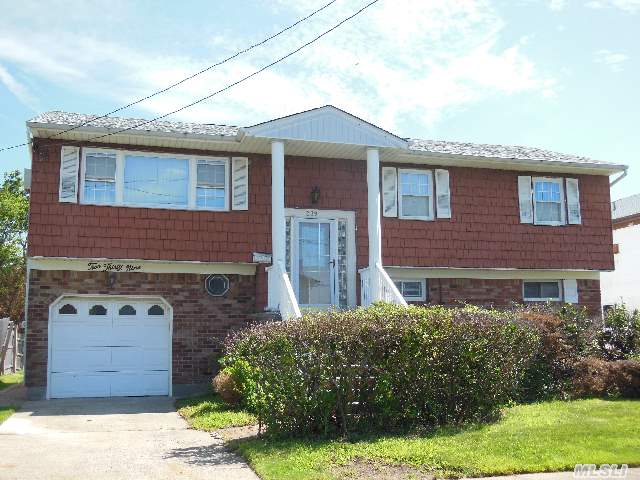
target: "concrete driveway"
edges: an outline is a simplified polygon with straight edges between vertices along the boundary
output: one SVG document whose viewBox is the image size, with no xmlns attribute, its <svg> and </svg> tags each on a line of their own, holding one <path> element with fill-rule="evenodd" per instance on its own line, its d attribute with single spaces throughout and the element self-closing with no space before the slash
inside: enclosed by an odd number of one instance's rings
<svg viewBox="0 0 640 480">
<path fill-rule="evenodd" d="M 241 480 L 258 478 L 238 456 L 225 450 L 222 441 L 206 433 L 189 429 L 186 423 L 175 411 L 173 399 L 165 397 L 56 400 L 24 403 L 19 411 L 0 426 L 0 478 L 4 480 L 15 479 L 79 480 L 94 479 L 174 479 Z"/>
</svg>

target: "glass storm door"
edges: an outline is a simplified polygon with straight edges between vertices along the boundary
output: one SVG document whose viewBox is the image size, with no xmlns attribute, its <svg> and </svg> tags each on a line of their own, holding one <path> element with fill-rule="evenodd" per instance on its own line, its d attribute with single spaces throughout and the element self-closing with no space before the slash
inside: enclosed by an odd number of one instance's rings
<svg viewBox="0 0 640 480">
<path fill-rule="evenodd" d="M 293 255 L 292 262 L 293 284 L 297 299 L 301 307 L 328 307 L 337 303 L 335 298 L 337 245 L 336 239 L 337 229 L 335 220 L 309 219 L 295 219 L 293 223 L 294 232 L 293 239 Z"/>
</svg>

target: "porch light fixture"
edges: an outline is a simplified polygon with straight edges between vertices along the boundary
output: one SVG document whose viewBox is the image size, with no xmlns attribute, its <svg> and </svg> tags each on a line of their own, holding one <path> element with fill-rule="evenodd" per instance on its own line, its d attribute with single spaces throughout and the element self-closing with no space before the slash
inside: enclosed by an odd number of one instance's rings
<svg viewBox="0 0 640 480">
<path fill-rule="evenodd" d="M 318 203 L 320 198 L 320 190 L 318 186 L 314 186 L 311 192 L 311 201 L 314 205 Z"/>
</svg>

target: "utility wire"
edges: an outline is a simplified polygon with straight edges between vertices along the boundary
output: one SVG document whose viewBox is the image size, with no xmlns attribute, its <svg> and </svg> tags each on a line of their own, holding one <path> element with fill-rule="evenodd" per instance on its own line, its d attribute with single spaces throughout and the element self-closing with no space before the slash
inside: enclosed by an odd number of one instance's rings
<svg viewBox="0 0 640 480">
<path fill-rule="evenodd" d="M 205 101 L 221 93 L 226 91 L 239 84 L 282 62 L 292 56 L 329 34 L 379 1 L 380 0 L 373 0 L 329 29 L 318 35 L 309 41 L 283 56 L 248 75 L 214 92 L 191 103 L 170 112 L 132 126 L 112 132 L 87 139 L 87 142 L 104 138 L 138 128 L 187 109 Z"/>
<path fill-rule="evenodd" d="M 93 118 L 68 129 L 57 133 L 47 138 L 53 138 L 63 134 L 77 129 L 87 125 L 95 121 L 102 119 L 152 98 L 158 95 L 166 92 L 198 76 L 230 61 L 270 41 L 314 16 L 327 8 L 338 0 L 332 0 L 321 7 L 274 34 L 242 50 L 185 78 L 164 88 L 100 116 Z M 1 148 L 0 152 L 28 145 L 30 141 L 17 145 Z"/>
</svg>

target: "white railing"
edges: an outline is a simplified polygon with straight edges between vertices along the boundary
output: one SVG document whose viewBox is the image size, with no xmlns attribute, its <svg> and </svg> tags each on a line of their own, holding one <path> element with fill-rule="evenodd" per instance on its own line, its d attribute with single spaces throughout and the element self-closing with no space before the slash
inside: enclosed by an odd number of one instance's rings
<svg viewBox="0 0 640 480">
<path fill-rule="evenodd" d="M 389 303 L 407 306 L 407 303 L 381 264 L 377 263 L 374 268 L 368 267 L 359 271 L 361 280 L 361 302 L 362 306 L 368 306 L 377 301 L 383 301 Z"/>
<path fill-rule="evenodd" d="M 279 311 L 283 320 L 295 318 L 300 318 L 302 315 L 286 270 L 281 262 L 279 262 L 265 269 L 268 271 L 269 306 Z"/>
</svg>

